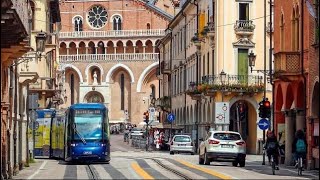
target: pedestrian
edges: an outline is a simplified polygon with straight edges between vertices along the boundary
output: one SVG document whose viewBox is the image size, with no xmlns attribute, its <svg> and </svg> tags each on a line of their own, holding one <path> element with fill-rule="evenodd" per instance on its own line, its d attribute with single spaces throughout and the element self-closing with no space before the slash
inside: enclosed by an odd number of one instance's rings
<svg viewBox="0 0 320 180">
<path fill-rule="evenodd" d="M 303 161 L 305 160 L 307 151 L 307 143 L 304 132 L 302 130 L 298 130 L 295 135 L 295 138 L 292 144 L 292 151 L 295 162 L 295 168 L 297 168 L 298 164 L 298 158 L 302 157 Z"/>
<path fill-rule="evenodd" d="M 270 131 L 268 131 L 267 134 L 267 138 L 266 143 L 264 147 L 266 149 L 269 163 L 270 166 L 271 164 L 271 155 L 273 155 L 275 164 L 276 166 L 276 170 L 279 170 L 279 144 L 275 135 L 274 132 Z"/>
</svg>

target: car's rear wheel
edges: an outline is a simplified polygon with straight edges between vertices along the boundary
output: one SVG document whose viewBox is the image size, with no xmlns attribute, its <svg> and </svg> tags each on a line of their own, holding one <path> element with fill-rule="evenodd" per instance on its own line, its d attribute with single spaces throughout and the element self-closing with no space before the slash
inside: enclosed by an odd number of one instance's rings
<svg viewBox="0 0 320 180">
<path fill-rule="evenodd" d="M 232 164 L 233 166 L 237 167 L 238 163 L 237 159 L 236 161 L 233 161 Z"/>
<path fill-rule="evenodd" d="M 170 151 L 170 155 L 174 155 L 174 152 L 172 151 Z"/>
<path fill-rule="evenodd" d="M 191 155 L 194 155 L 194 152 L 191 152 Z"/>
<path fill-rule="evenodd" d="M 239 163 L 240 167 L 245 167 L 245 160 L 241 161 Z"/>
<path fill-rule="evenodd" d="M 206 165 L 210 165 L 210 160 L 207 155 L 207 152 L 205 152 L 204 157 L 204 164 Z"/>
</svg>

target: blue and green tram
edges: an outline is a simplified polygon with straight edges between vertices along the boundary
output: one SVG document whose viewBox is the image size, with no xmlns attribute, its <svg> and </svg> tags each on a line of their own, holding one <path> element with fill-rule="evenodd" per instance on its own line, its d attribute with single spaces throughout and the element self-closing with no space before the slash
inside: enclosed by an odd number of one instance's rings
<svg viewBox="0 0 320 180">
<path fill-rule="evenodd" d="M 65 133 L 65 142 L 64 157 L 65 161 L 83 161 L 87 162 L 94 161 L 99 161 L 110 162 L 110 145 L 109 136 L 110 138 L 108 111 L 104 104 L 96 103 L 81 103 L 70 106 L 66 112 Z"/>
</svg>

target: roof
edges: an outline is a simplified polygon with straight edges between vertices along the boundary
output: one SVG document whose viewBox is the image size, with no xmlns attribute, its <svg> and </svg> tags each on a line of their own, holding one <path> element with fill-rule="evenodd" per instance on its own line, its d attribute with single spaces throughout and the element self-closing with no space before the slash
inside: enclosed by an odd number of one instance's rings
<svg viewBox="0 0 320 180">
<path fill-rule="evenodd" d="M 70 106 L 70 109 L 107 109 L 105 105 L 100 103 L 77 103 L 79 104 L 74 104 Z"/>
</svg>

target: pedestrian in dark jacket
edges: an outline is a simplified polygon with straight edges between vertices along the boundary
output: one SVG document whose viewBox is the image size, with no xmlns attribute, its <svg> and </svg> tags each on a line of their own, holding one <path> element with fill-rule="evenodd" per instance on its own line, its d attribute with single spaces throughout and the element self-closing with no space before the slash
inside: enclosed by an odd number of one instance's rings
<svg viewBox="0 0 320 180">
<path fill-rule="evenodd" d="M 277 138 L 274 133 L 275 132 L 269 131 L 267 133 L 267 138 L 266 143 L 264 147 L 266 149 L 269 162 L 270 165 L 271 163 L 271 155 L 273 155 L 275 164 L 276 165 L 276 169 L 279 170 L 278 163 L 279 165 L 279 144 L 277 140 Z"/>
<path fill-rule="evenodd" d="M 296 163 L 295 167 L 297 167 L 298 163 L 298 158 L 302 157 L 304 161 L 305 157 L 306 159 L 307 147 L 307 143 L 304 132 L 302 130 L 298 130 L 295 135 L 295 138 L 292 144 L 292 151 L 294 158 L 294 159 Z"/>
</svg>

